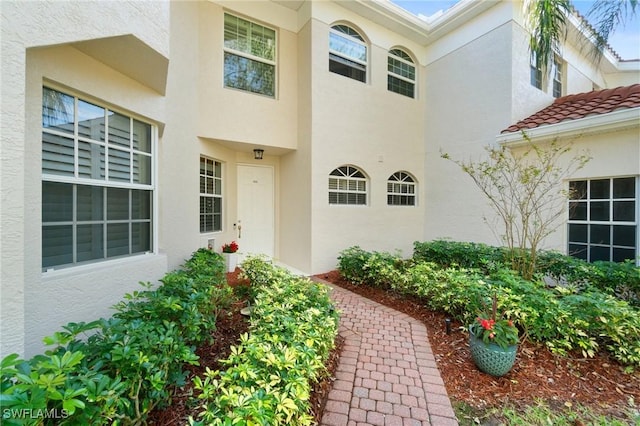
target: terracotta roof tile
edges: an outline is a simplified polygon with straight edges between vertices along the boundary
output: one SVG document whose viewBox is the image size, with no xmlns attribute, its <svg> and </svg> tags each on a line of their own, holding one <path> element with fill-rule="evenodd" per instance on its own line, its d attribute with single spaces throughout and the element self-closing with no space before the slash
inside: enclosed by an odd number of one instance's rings
<svg viewBox="0 0 640 426">
<path fill-rule="evenodd" d="M 588 116 L 606 114 L 617 110 L 640 107 L 640 84 L 633 85 L 569 95 L 558 98 L 549 106 L 522 120 L 505 129 L 500 133 L 508 133 L 566 121 L 584 118 Z"/>
</svg>

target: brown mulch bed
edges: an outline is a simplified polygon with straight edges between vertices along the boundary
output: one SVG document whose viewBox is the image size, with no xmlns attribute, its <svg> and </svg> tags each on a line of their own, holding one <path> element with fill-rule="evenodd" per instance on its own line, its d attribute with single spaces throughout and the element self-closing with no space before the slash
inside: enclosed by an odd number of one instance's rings
<svg viewBox="0 0 640 426">
<path fill-rule="evenodd" d="M 624 367 L 615 360 L 604 354 L 588 359 L 578 356 L 560 357 L 552 355 L 545 347 L 526 341 L 519 345 L 516 363 L 511 371 L 501 378 L 495 378 L 479 371 L 472 361 L 468 345 L 468 335 L 463 332 L 462 324 L 453 321 L 450 335 L 446 334 L 445 315 L 428 310 L 418 299 L 402 297 L 381 289 L 355 285 L 342 279 L 336 271 L 316 276 L 339 286 L 405 313 L 423 322 L 427 327 L 430 344 L 449 395 L 453 401 L 464 402 L 481 411 L 491 407 L 501 407 L 508 403 L 517 408 L 536 404 L 536 400 L 542 400 L 553 409 L 574 407 L 578 404 L 589 407 L 597 413 L 627 419 L 626 412 L 630 402 L 640 402 L 640 372 L 624 374 Z"/>
<path fill-rule="evenodd" d="M 534 404 L 540 399 L 553 409 L 562 409 L 579 405 L 590 407 L 595 413 L 626 419 L 626 410 L 631 402 L 640 400 L 640 372 L 625 374 L 621 365 L 606 355 L 600 355 L 589 360 L 578 356 L 562 357 L 553 356 L 545 347 L 526 341 L 520 344 L 515 366 L 509 373 L 499 379 L 478 371 L 471 359 L 468 347 L 468 337 L 462 330 L 462 324 L 453 321 L 450 335 L 445 332 L 445 315 L 428 310 L 419 300 L 400 296 L 381 289 L 354 285 L 342 279 L 336 271 L 316 275 L 322 279 L 405 313 L 423 322 L 427 327 L 430 344 L 449 395 L 453 402 L 464 402 L 474 410 L 473 416 L 480 416 L 492 407 L 502 407 L 506 404 L 519 408 Z M 240 300 L 227 312 L 219 316 L 212 344 L 198 348 L 197 353 L 200 357 L 200 366 L 190 366 L 186 386 L 177 392 L 169 408 L 154 411 L 149 419 L 149 424 L 164 425 L 184 425 L 189 414 L 195 418 L 201 409 L 198 402 L 194 403 L 192 379 L 195 375 L 203 375 L 205 368 L 220 369 L 219 360 L 228 358 L 230 346 L 238 343 L 239 336 L 248 330 L 248 319 L 239 313 L 245 302 Z M 343 341 L 339 338 L 327 364 L 329 375 L 314 387 L 310 400 L 315 420 L 320 421 Z M 234 287 L 249 284 L 238 280 L 238 268 L 235 273 L 227 274 L 228 282 Z M 460 419 L 462 423 L 474 423 L 474 418 Z"/>
</svg>

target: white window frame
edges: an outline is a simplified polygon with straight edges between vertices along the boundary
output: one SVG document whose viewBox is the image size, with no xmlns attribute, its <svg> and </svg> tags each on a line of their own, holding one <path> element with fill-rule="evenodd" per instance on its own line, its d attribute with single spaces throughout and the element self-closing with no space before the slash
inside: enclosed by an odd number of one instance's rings
<svg viewBox="0 0 640 426">
<path fill-rule="evenodd" d="M 241 50 L 232 48 L 228 46 L 224 34 L 223 37 L 223 87 L 232 89 L 239 90 L 272 98 L 275 98 L 277 93 L 278 69 L 277 65 L 278 43 L 278 34 L 276 29 L 239 16 L 225 11 L 223 19 L 223 32 L 226 32 L 226 20 L 227 16 L 246 22 L 249 28 L 257 27 L 273 31 L 274 35 L 273 58 L 264 57 Z M 248 88 L 239 87 L 227 84 L 226 71 L 226 55 L 230 55 L 248 60 L 250 62 L 257 62 L 268 66 L 273 67 L 273 93 L 261 91 L 255 91 Z"/>
<path fill-rule="evenodd" d="M 42 185 L 52 184 L 71 185 L 71 220 L 56 220 L 45 222 L 44 213 L 42 225 L 43 263 L 45 230 L 63 226 L 71 226 L 71 262 L 60 263 L 43 266 L 43 271 L 48 271 L 72 267 L 85 264 L 109 261 L 115 259 L 156 252 L 157 230 L 157 193 L 156 189 L 157 171 L 157 126 L 131 113 L 126 113 L 103 102 L 75 94 L 66 89 L 59 88 L 52 84 L 45 84 L 43 90 L 58 92 L 61 97 L 73 98 L 73 123 L 50 127 L 43 124 L 44 116 L 41 122 L 42 150 L 41 177 Z M 78 236 L 78 228 L 92 225 L 102 226 L 102 256 L 84 260 L 78 260 L 78 246 L 82 243 Z M 101 218 L 78 219 L 78 192 L 81 187 L 101 191 Z M 97 133 L 93 131 L 90 136 L 80 132 L 80 123 L 84 121 L 80 115 L 79 105 L 81 101 L 103 110 L 104 114 L 104 121 Z M 73 168 L 72 172 L 53 173 L 54 167 L 45 167 L 46 163 L 54 164 L 57 155 L 64 160 L 65 154 L 56 154 L 54 143 L 48 140 L 49 149 L 45 155 L 45 136 L 59 140 L 63 139 L 72 144 L 73 154 L 69 153 L 65 156 L 73 155 L 73 165 L 67 161 L 66 169 Z M 127 224 L 128 254 L 110 255 L 108 227 Z M 109 219 L 109 190 L 128 190 L 127 211 L 128 219 Z M 128 153 L 128 181 L 110 174 L 111 152 Z M 111 137 L 110 131 L 118 131 L 118 127 L 110 126 L 109 120 L 117 117 L 128 119 L 128 148 L 122 144 L 122 137 L 115 143 Z M 138 194 L 149 193 L 148 218 L 134 218 L 134 190 Z M 135 224 L 148 224 L 148 240 L 144 244 L 149 249 L 134 251 L 133 240 L 136 232 L 133 228 Z M 90 167 L 98 166 L 103 175 L 92 173 L 89 178 L 80 169 L 87 164 L 81 164 L 81 159 L 85 159 L 88 151 Z M 143 128 L 148 132 L 148 152 L 143 148 L 141 140 L 135 138 L 137 129 Z M 135 171 L 144 172 L 144 180 L 149 183 L 139 182 L 141 174 Z M 45 203 L 45 197 L 42 193 L 41 204 Z M 119 167 L 123 167 L 122 163 L 113 162 Z M 43 94 L 42 105 L 43 111 L 45 99 Z M 85 152 L 79 148 L 82 144 Z M 146 157 L 148 161 L 142 161 Z"/>
<path fill-rule="evenodd" d="M 570 197 L 568 204 L 567 237 L 567 253 L 571 254 L 570 246 L 583 246 L 587 250 L 586 255 L 586 260 L 591 262 L 591 247 L 608 247 L 609 251 L 609 260 L 614 260 L 613 249 L 616 248 L 628 249 L 632 246 L 613 245 L 613 230 L 614 226 L 635 226 L 635 262 L 639 265 L 640 245 L 640 226 L 638 226 L 640 213 L 640 208 L 639 204 L 640 196 L 640 181 L 638 176 L 616 176 L 614 177 L 591 178 L 585 179 L 575 179 L 570 181 L 569 185 L 573 182 L 586 182 L 586 191 L 585 198 L 579 198 Z M 635 191 L 634 198 L 618 198 L 614 197 L 613 187 L 614 179 L 633 178 L 635 183 Z M 634 211 L 635 217 L 633 221 L 619 221 L 614 220 L 614 210 L 615 202 L 625 202 L 634 201 L 636 206 Z M 591 242 L 590 225 L 601 225 L 610 227 L 609 236 L 609 242 L 606 244 L 602 244 Z M 601 180 L 609 180 L 609 198 L 591 198 L 591 182 Z M 599 202 L 609 202 L 608 220 L 591 220 L 591 204 Z M 587 226 L 587 242 L 571 241 L 571 225 L 583 225 Z M 583 204 L 586 211 L 586 219 L 572 219 L 571 216 L 572 209 L 576 208 L 579 204 Z"/>
<path fill-rule="evenodd" d="M 552 66 L 552 85 L 551 89 L 553 97 L 556 98 L 562 97 L 564 88 L 563 85 L 564 77 L 563 75 L 564 65 L 562 60 L 557 54 L 554 58 Z"/>
<path fill-rule="evenodd" d="M 203 234 L 222 232 L 223 228 L 224 205 L 223 204 L 223 176 L 224 172 L 223 168 L 223 164 L 221 161 L 202 155 L 200 157 L 200 165 L 204 159 L 205 165 L 205 174 L 202 174 L 202 167 L 200 168 L 199 177 L 199 198 L 200 206 L 199 215 L 200 233 Z M 204 198 L 212 198 L 212 205 L 215 206 L 215 199 L 219 200 L 220 212 L 216 213 L 214 206 L 213 210 L 212 214 L 214 217 L 212 221 L 212 229 L 203 229 L 203 215 L 209 214 L 202 211 L 202 203 Z M 213 175 L 210 176 L 206 174 L 206 167 L 208 163 L 212 163 L 213 171 Z M 219 213 L 220 219 L 219 229 L 216 229 L 215 222 L 215 215 Z M 213 183 L 213 188 L 212 192 L 208 192 L 209 182 Z M 219 165 L 220 176 L 216 176 L 216 165 Z M 202 190 L 204 182 L 205 191 Z M 215 190 L 217 186 L 220 190 Z M 216 187 L 216 181 L 218 184 Z"/>
<path fill-rule="evenodd" d="M 369 51 L 368 44 L 360 32 L 351 26 L 346 24 L 335 24 L 330 28 L 329 37 L 329 71 L 341 75 L 354 80 L 366 83 L 368 79 L 368 73 Z M 364 48 L 364 58 L 332 48 L 332 38 L 342 39 L 347 44 L 351 44 L 356 47 Z M 340 73 L 331 70 L 331 62 L 341 63 L 354 70 L 357 65 L 361 66 L 364 77 L 362 80 L 353 76 Z M 354 63 L 354 66 L 349 65 Z"/>
<path fill-rule="evenodd" d="M 389 91 L 412 98 L 416 99 L 416 94 L 417 68 L 411 56 L 404 49 L 398 48 L 394 48 L 389 51 L 387 60 L 388 66 L 388 82 L 387 87 Z M 391 69 L 392 64 L 389 62 L 393 60 L 402 63 L 412 68 L 414 78 L 412 80 L 411 78 L 398 73 Z M 406 94 L 392 88 L 391 81 L 393 79 L 403 81 L 412 86 L 412 90 L 411 94 Z"/>
<path fill-rule="evenodd" d="M 530 55 L 530 84 L 537 89 L 542 90 L 543 88 L 543 78 L 542 71 L 537 62 L 537 56 L 534 51 Z"/>
<path fill-rule="evenodd" d="M 387 183 L 387 205 L 397 207 L 417 207 L 417 181 L 413 175 L 405 171 L 398 171 L 389 176 Z M 393 202 L 392 200 L 401 200 L 403 196 L 408 200 L 412 200 L 413 202 L 409 204 Z"/>
<path fill-rule="evenodd" d="M 328 180 L 328 201 L 330 205 L 368 206 L 368 179 L 365 173 L 360 168 L 350 165 L 343 165 L 333 170 L 330 174 Z M 351 202 L 352 198 L 355 202 Z M 365 202 L 360 202 L 361 199 Z M 346 200 L 346 202 L 340 200 Z"/>
</svg>

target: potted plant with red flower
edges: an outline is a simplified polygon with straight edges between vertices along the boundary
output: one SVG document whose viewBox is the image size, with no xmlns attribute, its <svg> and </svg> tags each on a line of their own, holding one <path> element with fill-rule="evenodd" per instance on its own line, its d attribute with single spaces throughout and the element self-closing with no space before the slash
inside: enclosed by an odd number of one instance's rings
<svg viewBox="0 0 640 426">
<path fill-rule="evenodd" d="M 236 268 L 237 264 L 237 253 L 239 246 L 235 240 L 230 243 L 226 243 L 222 245 L 222 252 L 225 259 L 225 263 L 227 268 L 227 272 L 234 272 Z"/>
<path fill-rule="evenodd" d="M 477 317 L 475 322 L 469 326 L 471 355 L 477 367 L 482 371 L 494 376 L 501 376 L 507 373 L 512 367 L 515 362 L 518 340 L 518 330 L 512 320 L 503 317 L 497 318 L 497 298 L 494 293 L 492 300 L 492 305 L 490 311 L 482 314 Z"/>
</svg>

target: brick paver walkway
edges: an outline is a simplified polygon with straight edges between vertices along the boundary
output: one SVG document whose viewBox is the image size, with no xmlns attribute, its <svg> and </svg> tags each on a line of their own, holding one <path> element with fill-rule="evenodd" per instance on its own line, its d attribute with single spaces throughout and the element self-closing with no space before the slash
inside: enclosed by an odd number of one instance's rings
<svg viewBox="0 0 640 426">
<path fill-rule="evenodd" d="M 333 287 L 332 297 L 341 313 L 339 333 L 345 340 L 336 373 L 336 379 L 329 393 L 321 424 L 326 426 L 403 425 L 458 425 L 457 421 L 428 341 L 426 328 L 421 322 L 407 315 L 338 287 Z"/>
</svg>

